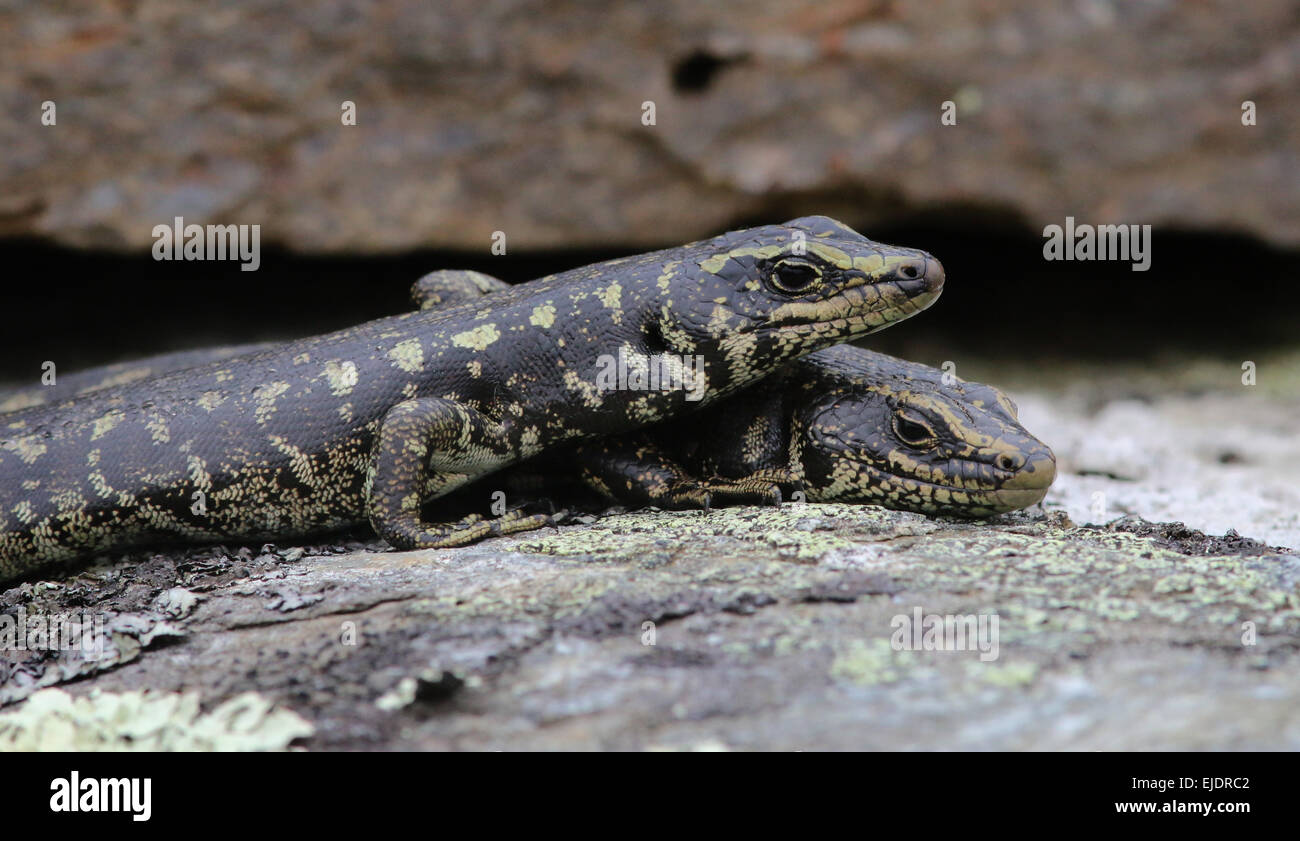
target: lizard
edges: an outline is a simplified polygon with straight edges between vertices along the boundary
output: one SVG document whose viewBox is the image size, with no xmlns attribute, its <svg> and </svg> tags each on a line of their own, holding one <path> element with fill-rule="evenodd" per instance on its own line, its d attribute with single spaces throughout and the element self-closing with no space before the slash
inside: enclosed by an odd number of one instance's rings
<svg viewBox="0 0 1300 841">
<path fill-rule="evenodd" d="M 855 502 L 932 515 L 983 517 L 1024 508 L 1043 500 L 1057 473 L 1054 453 L 1019 423 L 1017 406 L 994 386 L 954 379 L 938 369 L 850 345 L 837 345 L 794 360 L 759 384 L 689 419 L 669 422 L 649 430 L 580 443 L 577 458 L 584 482 L 606 496 L 627 503 L 672 508 L 707 507 L 719 501 L 780 504 L 785 487 L 810 502 Z"/>
<path fill-rule="evenodd" d="M 366 522 L 395 549 L 446 547 L 545 524 L 543 515 L 428 523 L 421 516 L 421 505 L 501 468 L 565 443 L 627 431 L 704 408 L 804 354 L 873 333 L 930 305 L 943 289 L 944 269 L 926 252 L 874 242 L 833 219 L 815 216 L 725 234 L 690 244 L 560 272 L 460 306 L 401 314 L 246 355 L 93 391 L 60 403 L 18 410 L 0 417 L 0 580 L 22 576 L 49 564 L 148 542 L 290 539 Z M 692 389 L 621 391 L 596 385 L 601 362 L 616 355 L 633 359 L 697 359 Z"/>
<path fill-rule="evenodd" d="M 790 361 L 764 380 L 692 417 L 627 434 L 580 442 L 573 454 L 562 452 L 545 460 L 547 473 L 563 472 L 576 462 L 581 480 L 606 498 L 627 504 L 707 508 L 715 502 L 780 503 L 783 485 L 809 501 L 870 503 L 908 512 L 979 518 L 1021 509 L 1042 501 L 1056 476 L 1054 452 L 1020 425 L 1016 403 L 994 386 L 961 380 L 938 369 L 851 345 L 836 345 Z M 506 290 L 510 284 L 480 272 L 441 271 L 429 272 L 412 286 L 412 301 L 420 308 L 434 308 Z"/>
<path fill-rule="evenodd" d="M 850 345 L 838 345 L 799 358 L 763 380 L 689 420 L 585 442 L 538 465 L 546 475 L 577 473 L 582 481 L 608 499 L 625 504 L 707 508 L 716 502 L 780 503 L 783 485 L 813 502 L 839 501 L 875 504 L 904 511 L 964 517 L 987 516 L 1026 507 L 1042 500 L 1056 475 L 1053 451 L 1021 426 L 1016 405 L 996 387 L 960 380 L 937 369 Z M 177 352 L 60 377 L 56 388 L 31 387 L 6 398 L 33 404 L 272 346 L 254 345 Z M 442 270 L 429 273 L 414 284 L 411 298 L 421 308 L 445 307 L 510 288 L 504 281 L 473 271 Z"/>
</svg>

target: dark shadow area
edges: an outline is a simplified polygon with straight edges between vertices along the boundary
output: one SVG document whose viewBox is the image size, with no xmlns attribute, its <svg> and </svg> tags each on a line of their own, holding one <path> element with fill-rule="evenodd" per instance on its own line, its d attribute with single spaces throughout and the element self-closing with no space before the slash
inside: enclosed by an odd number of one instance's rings
<svg viewBox="0 0 1300 841">
<path fill-rule="evenodd" d="M 1145 359 L 1186 351 L 1246 360 L 1269 348 L 1295 341 L 1300 302 L 1300 253 L 1276 250 L 1249 238 L 1165 230 L 1155 231 L 1150 271 L 1136 272 L 1122 262 L 1047 262 L 1042 257 L 1042 236 L 996 217 L 932 213 L 862 230 L 878 240 L 926 249 L 943 260 L 948 278 L 944 295 L 930 310 L 867 341 L 871 346 L 925 361 L 949 352 L 1024 359 Z M 518 254 L 500 257 L 434 250 L 393 256 L 304 256 L 266 248 L 257 272 L 241 272 L 235 263 L 154 261 L 151 256 L 71 250 L 34 241 L 0 242 L 0 259 L 7 268 L 3 289 L 4 332 L 0 339 L 0 381 L 34 377 L 46 359 L 67 370 L 175 349 L 296 337 L 334 330 L 406 310 L 409 284 L 434 268 L 475 268 L 515 282 L 628 253 L 629 249 Z"/>
</svg>

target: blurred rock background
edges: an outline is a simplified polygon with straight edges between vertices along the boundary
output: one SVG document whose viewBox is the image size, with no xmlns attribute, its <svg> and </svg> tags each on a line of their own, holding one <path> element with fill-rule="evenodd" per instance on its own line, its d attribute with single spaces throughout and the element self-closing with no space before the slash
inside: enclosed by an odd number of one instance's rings
<svg viewBox="0 0 1300 841">
<path fill-rule="evenodd" d="M 250 0 L 213 7 L 147 2 L 7 4 L 0 14 L 0 98 L 9 117 L 0 127 L 0 232 L 81 246 L 144 250 L 158 220 L 258 222 L 266 241 L 302 252 L 374 253 L 417 248 L 478 249 L 499 229 L 520 249 L 651 246 L 696 238 L 750 217 L 791 216 L 808 209 L 853 217 L 866 227 L 929 208 L 1001 217 L 1036 230 L 1069 214 L 1085 220 L 1245 233 L 1276 245 L 1300 246 L 1300 120 L 1295 109 L 1300 62 L 1300 10 L 1284 0 L 1182 4 L 1174 0 L 950 2 L 858 0 L 618 4 L 513 0 L 281 3 Z M 42 101 L 58 104 L 58 128 L 38 128 Z M 940 126 L 940 106 L 947 99 L 957 104 L 958 125 Z M 1257 103 L 1258 125 L 1240 125 L 1242 101 Z M 357 126 L 341 126 L 340 102 L 356 103 Z M 655 125 L 641 123 L 646 101 L 655 103 Z"/>
</svg>

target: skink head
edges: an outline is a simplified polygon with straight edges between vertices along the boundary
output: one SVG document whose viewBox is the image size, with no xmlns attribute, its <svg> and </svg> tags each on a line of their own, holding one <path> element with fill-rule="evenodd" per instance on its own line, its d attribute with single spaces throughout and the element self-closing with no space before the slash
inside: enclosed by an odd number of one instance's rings
<svg viewBox="0 0 1300 841">
<path fill-rule="evenodd" d="M 814 393 L 823 396 L 812 400 L 795 416 L 795 456 L 803 465 L 807 495 L 813 500 L 871 502 L 895 509 L 960 516 L 985 516 L 1020 509 L 1043 500 L 1055 477 L 1055 457 L 1049 448 L 1019 425 L 1014 404 L 995 387 L 952 379 L 946 385 L 941 371 L 846 346 L 822 352 L 847 362 L 829 391 L 823 383 Z M 854 369 L 855 355 L 865 364 Z"/>
<path fill-rule="evenodd" d="M 930 305 L 941 292 L 945 275 L 939 262 L 925 252 L 876 242 L 827 217 L 816 216 L 731 233 L 683 247 L 681 259 L 668 262 L 659 285 L 666 294 L 659 327 L 668 345 L 682 353 L 717 348 L 723 352 L 732 379 L 743 378 L 746 370 L 775 363 L 879 330 Z"/>
</svg>

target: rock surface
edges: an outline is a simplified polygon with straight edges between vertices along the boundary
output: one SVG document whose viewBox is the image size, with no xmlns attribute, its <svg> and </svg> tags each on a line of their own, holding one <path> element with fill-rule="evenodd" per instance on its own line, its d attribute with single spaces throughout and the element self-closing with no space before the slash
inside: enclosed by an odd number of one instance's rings
<svg viewBox="0 0 1300 841">
<path fill-rule="evenodd" d="M 943 520 L 861 506 L 795 504 L 701 512 L 624 513 L 453 550 L 389 553 L 380 543 L 341 539 L 333 546 L 135 552 L 60 581 L 27 583 L 0 594 L 0 617 L 91 613 L 98 652 L 0 650 L 0 748 L 58 745 L 70 749 L 128 746 L 491 749 L 1300 749 L 1300 555 L 1280 547 L 1299 548 L 1300 354 L 1258 357 L 1256 385 L 1242 385 L 1239 367 L 1219 360 L 1176 359 L 1159 366 L 1085 363 L 1052 371 L 963 358 L 960 375 L 1005 386 L 1027 428 L 1055 448 L 1060 472 L 1044 508 L 982 522 Z M 897 650 L 895 617 L 997 615 L 997 650 Z M 59 686 L 77 698 L 34 693 Z"/>
<path fill-rule="evenodd" d="M 814 210 L 867 225 L 918 210 L 955 208 L 1020 221 L 1036 231 L 1071 214 L 1081 221 L 1243 231 L 1277 243 L 1300 244 L 1300 21 L 1286 0 L 1215 1 L 1190 11 L 1177 2 L 954 3 L 829 0 L 799 9 L 783 2 L 621 4 L 607 8 L 572 2 L 336 2 L 302 5 L 245 0 L 198 14 L 166 2 L 119 4 L 48 3 L 0 10 L 0 102 L 12 119 L 0 123 L 0 235 L 33 235 L 68 244 L 144 249 L 155 225 L 172 222 L 261 224 L 263 241 L 307 251 L 372 252 L 423 247 L 487 250 L 493 230 L 505 231 L 511 248 L 657 245 L 686 241 L 753 217 L 768 221 Z M 1256 102 L 1258 125 L 1241 125 L 1244 100 Z M 944 101 L 956 103 L 957 125 L 939 124 Z M 340 122 L 344 100 L 356 103 L 356 126 Z M 41 125 L 42 103 L 55 103 L 57 124 Z M 654 126 L 641 122 L 646 101 L 655 103 Z"/>
<path fill-rule="evenodd" d="M 105 669 L 66 688 L 91 700 L 148 687 L 169 696 L 201 688 L 205 710 L 256 691 L 261 712 L 278 703 L 315 728 L 300 744 L 313 748 L 534 749 L 1105 749 L 1300 748 L 1300 674 L 1294 669 L 1296 632 L 1300 631 L 1300 557 L 1264 546 L 1127 521 L 1106 528 L 1076 527 L 1060 514 L 1015 515 L 990 524 L 951 522 L 860 506 L 790 504 L 779 509 L 737 508 L 711 512 L 639 512 L 453 550 L 391 553 L 369 546 L 330 556 L 197 550 L 183 555 L 144 555 L 92 569 L 60 585 L 25 585 L 3 595 L 7 609 L 21 602 L 29 614 L 84 608 L 110 613 L 114 648 L 131 656 L 103 657 Z M 998 615 L 997 645 L 961 651 L 899 650 L 893 645 L 897 616 Z M 35 652 L 13 661 L 1 690 L 8 701 L 85 671 L 74 651 L 54 659 Z M 175 631 L 149 644 L 124 631 L 162 624 Z"/>
</svg>

